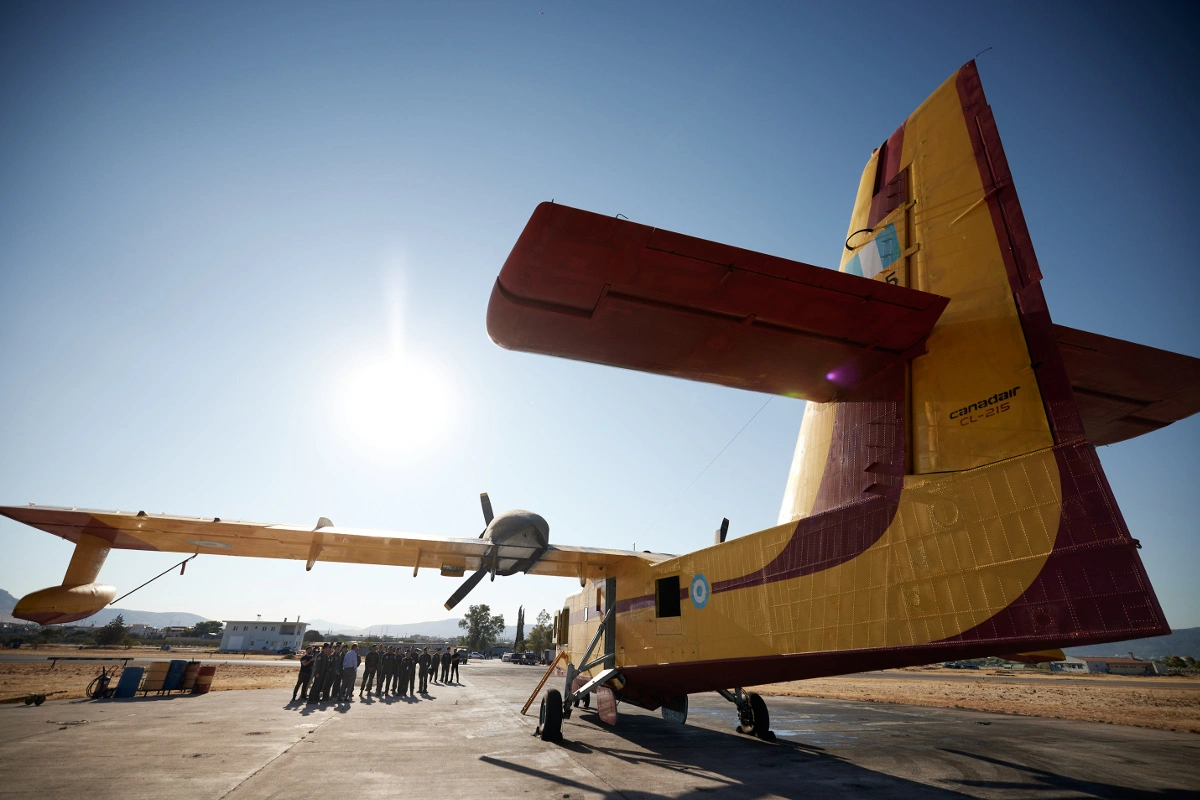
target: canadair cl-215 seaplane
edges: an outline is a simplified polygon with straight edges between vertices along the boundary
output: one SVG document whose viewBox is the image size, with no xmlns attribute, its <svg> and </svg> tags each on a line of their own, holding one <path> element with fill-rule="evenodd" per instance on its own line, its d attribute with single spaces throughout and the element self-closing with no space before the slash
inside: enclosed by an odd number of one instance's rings
<svg viewBox="0 0 1200 800">
<path fill-rule="evenodd" d="M 501 346 L 808 400 L 777 526 L 725 542 L 724 526 L 711 546 L 683 556 L 551 545 L 546 520 L 525 510 L 494 515 L 484 495 L 485 531 L 477 538 L 451 539 L 350 531 L 322 519 L 315 528 L 32 506 L 0 508 L 0 513 L 76 543 L 63 584 L 22 597 L 13 615 L 45 624 L 85 618 L 114 600 L 115 588 L 94 583 L 110 548 L 281 558 L 434 568 L 451 577 L 474 571 L 445 605 L 452 609 L 483 577 L 527 573 L 578 577 L 583 587 L 556 616 L 557 668 L 567 681 L 542 697 L 540 734 L 553 740 L 572 707 L 596 694 L 601 718 L 613 723 L 618 699 L 685 721 L 689 694 L 716 690 L 735 703 L 742 732 L 771 739 L 766 704 L 743 686 L 996 654 L 1048 661 L 1058 648 L 1164 634 L 1170 631 L 1095 452 L 1095 445 L 1119 442 L 1200 411 L 1200 360 L 1053 324 L 1040 285 L 1041 275 L 992 114 L 973 62 L 958 70 L 870 156 L 859 186 L 838 272 L 548 203 L 538 206 L 499 274 L 487 311 L 488 332 Z"/>
</svg>

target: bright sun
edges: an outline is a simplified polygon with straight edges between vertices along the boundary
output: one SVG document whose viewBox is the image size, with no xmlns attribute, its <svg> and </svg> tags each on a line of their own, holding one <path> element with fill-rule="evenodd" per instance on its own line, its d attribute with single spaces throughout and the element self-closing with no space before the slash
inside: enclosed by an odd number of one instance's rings
<svg viewBox="0 0 1200 800">
<path fill-rule="evenodd" d="M 351 377 L 346 387 L 345 406 L 349 426 L 361 443 L 372 449 L 383 451 L 411 450 L 429 443 L 440 433 L 449 415 L 448 396 L 443 383 L 435 373 L 409 359 L 394 358 L 365 364 Z"/>
</svg>

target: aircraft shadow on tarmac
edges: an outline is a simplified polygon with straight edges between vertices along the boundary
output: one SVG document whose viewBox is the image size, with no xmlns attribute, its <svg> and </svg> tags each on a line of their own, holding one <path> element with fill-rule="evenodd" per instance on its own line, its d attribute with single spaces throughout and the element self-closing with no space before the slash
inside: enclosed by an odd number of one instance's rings
<svg viewBox="0 0 1200 800">
<path fill-rule="evenodd" d="M 773 745 L 731 732 L 727 734 L 689 725 L 677 726 L 649 716 L 623 716 L 618 727 L 603 725 L 595 714 L 583 713 L 579 721 L 600 727 L 606 734 L 622 739 L 635 747 L 610 746 L 569 740 L 572 725 L 564 725 L 562 747 L 579 755 L 605 755 L 631 767 L 641 765 L 677 774 L 676 787 L 686 784 L 691 777 L 699 784 L 683 794 L 658 794 L 642 785 L 637 793 L 640 798 L 708 798 L 715 796 L 754 797 L 773 795 L 793 797 L 801 790 L 807 796 L 820 796 L 823 790 L 842 796 L 846 790 L 868 793 L 872 796 L 927 798 L 946 800 L 968 796 L 868 770 L 824 752 L 822 748 L 779 739 Z M 592 793 L 597 788 L 520 764 L 488 756 L 480 756 L 485 763 Z M 616 799 L 628 796 L 615 787 L 604 795 Z"/>
<path fill-rule="evenodd" d="M 983 755 L 947 748 L 942 748 L 946 752 L 966 758 L 977 760 L 1025 774 L 1030 778 L 1022 782 L 975 780 L 957 780 L 953 782 L 972 788 L 992 790 L 1053 791 L 1103 800 L 1173 800 L 1177 798 L 1196 798 L 1200 793 L 1184 789 L 1142 790 L 1077 779 L 1021 764 Z"/>
<path fill-rule="evenodd" d="M 1195 794 L 1175 791 L 1145 791 L 1095 782 L 1084 781 L 972 753 L 942 748 L 943 752 L 963 758 L 979 760 L 1029 776 L 1027 781 L 956 780 L 970 794 L 937 787 L 859 766 L 816 746 L 780 739 L 770 744 L 732 732 L 726 733 L 689 725 L 675 726 L 649 716 L 627 715 L 616 728 L 601 724 L 595 714 L 584 713 L 579 721 L 600 727 L 606 735 L 625 740 L 631 747 L 600 745 L 590 735 L 587 742 L 569 739 L 573 725 L 564 725 L 564 738 L 559 746 L 586 759 L 590 755 L 607 756 L 631 768 L 642 765 L 677 774 L 676 788 L 695 778 L 697 785 L 683 794 L 662 795 L 645 786 L 639 787 L 638 797 L 706 798 L 714 796 L 758 797 L 770 795 L 793 797 L 801 790 L 807 796 L 844 796 L 847 790 L 868 796 L 927 798 L 942 800 L 977 796 L 978 789 L 1024 793 L 1031 791 L 1077 792 L 1086 797 L 1170 800 Z M 595 792 L 597 788 L 529 766 L 485 755 L 479 759 L 488 764 L 583 791 Z M 614 787 L 604 795 L 615 799 L 627 797 L 623 790 Z M 590 768 L 602 765 L 580 762 Z"/>
</svg>

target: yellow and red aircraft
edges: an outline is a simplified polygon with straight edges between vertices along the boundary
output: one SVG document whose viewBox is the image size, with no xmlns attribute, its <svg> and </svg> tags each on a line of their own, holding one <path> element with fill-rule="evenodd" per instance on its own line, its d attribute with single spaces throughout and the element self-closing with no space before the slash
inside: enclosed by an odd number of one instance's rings
<svg viewBox="0 0 1200 800">
<path fill-rule="evenodd" d="M 94 583 L 110 548 L 281 558 L 436 568 L 450 577 L 473 573 L 446 604 L 450 609 L 484 577 L 520 572 L 578 577 L 583 587 L 556 616 L 556 637 L 567 682 L 542 700 L 542 736 L 554 739 L 573 704 L 596 693 L 602 718 L 613 722 L 618 698 L 683 721 L 689 694 L 717 690 L 737 704 L 741 730 L 769 739 L 769 717 L 763 700 L 740 686 L 1006 653 L 1047 660 L 1057 648 L 1164 634 L 1170 632 L 1094 449 L 1154 430 L 1200 411 L 1200 360 L 1054 325 L 1040 285 L 1041 274 L 993 118 L 972 61 L 956 72 L 871 155 L 862 176 L 837 272 L 549 203 L 538 206 L 498 276 L 488 311 L 488 333 L 502 346 L 808 400 L 777 526 L 758 532 L 681 556 L 551 545 L 546 520 L 525 510 L 494 515 L 484 494 L 485 531 L 476 539 L 430 538 L 339 529 L 325 519 L 309 527 L 31 506 L 0 508 L 0 513 L 77 543 L 62 585 L 23 596 L 13 615 L 45 624 L 80 619 L 111 603 L 116 589 Z"/>
</svg>

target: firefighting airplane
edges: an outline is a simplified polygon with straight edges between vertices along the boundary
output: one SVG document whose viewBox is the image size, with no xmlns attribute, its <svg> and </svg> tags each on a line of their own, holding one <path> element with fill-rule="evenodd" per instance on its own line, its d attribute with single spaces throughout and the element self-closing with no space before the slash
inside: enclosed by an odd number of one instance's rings
<svg viewBox="0 0 1200 800">
<path fill-rule="evenodd" d="M 726 542 L 724 525 L 712 545 L 683 556 L 551 545 L 546 520 L 526 510 L 494 515 L 484 494 L 485 531 L 476 539 L 433 538 L 342 529 L 322 518 L 315 528 L 38 506 L 0 508 L 2 514 L 76 543 L 63 583 L 22 597 L 12 614 L 44 625 L 86 618 L 112 601 L 117 590 L 95 582 L 110 548 L 293 559 L 398 565 L 469 577 L 445 604 L 451 609 L 484 577 L 524 573 L 578 577 L 582 587 L 556 616 L 557 672 L 567 680 L 542 698 L 539 729 L 544 739 L 558 738 L 563 716 L 595 694 L 602 720 L 614 723 L 618 699 L 685 721 L 688 694 L 717 691 L 736 704 L 740 731 L 770 740 L 769 715 L 762 699 L 741 686 L 1001 654 L 1047 661 L 1059 648 L 1165 634 L 1170 632 L 1094 449 L 1152 431 L 1200 411 L 1200 360 L 1056 325 L 1048 313 L 1038 264 L 991 111 L 973 61 L 956 72 L 872 153 L 863 172 L 837 272 L 549 203 L 537 207 L 498 276 L 487 311 L 488 332 L 500 346 L 804 399 L 806 407 L 777 526 Z"/>
</svg>

